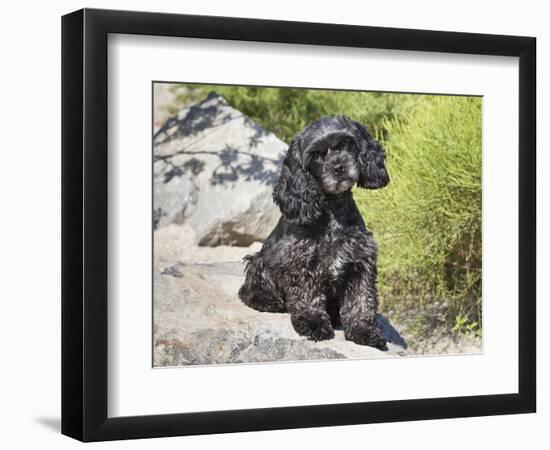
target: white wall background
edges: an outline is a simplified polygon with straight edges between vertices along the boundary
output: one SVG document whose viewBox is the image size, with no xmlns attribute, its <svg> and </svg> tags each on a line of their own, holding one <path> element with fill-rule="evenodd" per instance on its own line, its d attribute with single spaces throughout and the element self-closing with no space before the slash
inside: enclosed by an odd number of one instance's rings
<svg viewBox="0 0 550 450">
<path fill-rule="evenodd" d="M 99 8 L 151 10 L 167 12 L 281 19 L 536 36 L 538 40 L 538 68 L 539 230 L 548 225 L 548 210 L 542 206 L 550 185 L 543 178 L 543 169 L 549 170 L 550 157 L 541 151 L 550 134 L 544 123 L 543 107 L 549 105 L 550 33 L 544 2 L 526 0 L 485 2 L 465 0 L 449 3 L 438 1 L 365 1 L 341 0 L 334 2 L 279 0 L 275 2 L 206 0 L 198 2 L 126 0 L 98 1 L 5 2 L 0 19 L 1 70 L 0 103 L 2 142 L 0 170 L 1 196 L 0 247 L 1 299 L 0 340 L 2 352 L 0 378 L 0 442 L 3 448 L 72 448 L 82 445 L 59 434 L 60 392 L 60 15 L 85 6 Z M 120 442 L 95 444 L 94 448 L 151 448 L 220 448 L 232 449 L 298 447 L 332 448 L 349 446 L 372 449 L 376 447 L 418 449 L 549 448 L 550 389 L 539 381 L 539 411 L 536 415 L 511 416 L 264 432 Z M 539 301 L 538 338 L 539 380 L 548 379 L 550 358 L 547 350 L 550 332 L 544 325 L 550 308 L 542 300 L 550 287 L 548 281 L 542 279 L 548 266 L 549 236 L 539 232 Z"/>
</svg>

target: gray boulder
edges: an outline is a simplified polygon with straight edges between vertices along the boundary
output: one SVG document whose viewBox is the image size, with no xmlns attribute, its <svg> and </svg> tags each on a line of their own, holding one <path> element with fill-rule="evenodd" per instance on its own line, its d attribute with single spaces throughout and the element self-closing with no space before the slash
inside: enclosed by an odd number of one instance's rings
<svg viewBox="0 0 550 450">
<path fill-rule="evenodd" d="M 313 342 L 297 335 L 291 325 L 288 314 L 262 313 L 248 308 L 238 299 L 237 292 L 244 279 L 242 262 L 217 262 L 204 264 L 190 263 L 165 264 L 156 268 L 154 278 L 154 366 L 167 366 L 309 360 L 339 359 L 350 358 L 359 359 L 392 357 L 407 354 L 405 341 L 384 317 L 379 316 L 379 328 L 389 342 L 387 352 L 344 340 L 343 330 L 336 330 L 335 339 L 319 342 Z"/>
<path fill-rule="evenodd" d="M 275 136 L 232 107 L 219 95 L 211 94 L 206 100 L 184 109 L 177 116 L 170 119 L 154 135 L 154 224 L 156 229 L 172 224 L 189 224 L 195 232 L 199 245 L 209 246 L 224 245 L 249 246 L 252 242 L 265 240 L 279 219 L 279 212 L 273 203 L 271 197 L 273 186 L 277 179 L 287 145 Z"/>
</svg>

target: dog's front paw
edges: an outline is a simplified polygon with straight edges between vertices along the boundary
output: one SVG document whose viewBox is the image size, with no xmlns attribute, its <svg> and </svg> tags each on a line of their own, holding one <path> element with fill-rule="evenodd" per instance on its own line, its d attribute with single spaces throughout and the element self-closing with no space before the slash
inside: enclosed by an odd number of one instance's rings
<svg viewBox="0 0 550 450">
<path fill-rule="evenodd" d="M 305 336 L 309 339 L 315 341 L 325 340 L 334 338 L 334 331 L 331 324 L 330 317 L 325 311 L 308 310 L 306 311 L 294 312 L 291 316 L 291 322 L 296 332 L 300 335 Z"/>
<path fill-rule="evenodd" d="M 367 326 L 363 325 L 355 328 L 349 331 L 345 331 L 345 336 L 347 340 L 350 340 L 357 344 L 362 345 L 371 346 L 384 351 L 388 349 L 386 343 L 386 341 L 381 335 L 375 326 Z"/>
</svg>

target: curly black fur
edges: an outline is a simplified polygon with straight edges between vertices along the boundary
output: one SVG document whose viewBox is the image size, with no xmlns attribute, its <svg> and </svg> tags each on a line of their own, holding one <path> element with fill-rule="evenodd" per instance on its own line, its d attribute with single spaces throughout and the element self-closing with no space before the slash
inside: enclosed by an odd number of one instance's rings
<svg viewBox="0 0 550 450">
<path fill-rule="evenodd" d="M 246 279 L 239 292 L 242 301 L 256 310 L 274 312 L 289 312 L 292 324 L 297 333 L 316 341 L 334 338 L 334 327 L 342 325 L 347 340 L 384 349 L 387 344 L 377 330 L 376 317 L 378 303 L 376 287 L 376 245 L 371 233 L 367 229 L 352 197 L 351 188 L 356 184 L 363 188 L 376 189 L 384 186 L 390 181 L 385 167 L 385 154 L 383 148 L 368 132 L 366 127 L 343 116 L 322 118 L 311 124 L 291 143 L 284 161 L 280 177 L 274 188 L 273 199 L 283 213 L 281 219 L 258 253 L 246 257 Z"/>
</svg>

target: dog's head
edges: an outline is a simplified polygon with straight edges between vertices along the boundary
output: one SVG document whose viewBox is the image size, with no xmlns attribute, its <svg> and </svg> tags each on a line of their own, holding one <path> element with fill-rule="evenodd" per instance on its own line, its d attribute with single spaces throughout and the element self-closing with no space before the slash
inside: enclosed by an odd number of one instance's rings
<svg viewBox="0 0 550 450">
<path fill-rule="evenodd" d="M 382 147 L 368 132 L 366 127 L 344 116 L 321 118 L 306 127 L 303 132 L 292 141 L 284 161 L 280 177 L 274 189 L 273 199 L 288 220 L 303 224 L 312 223 L 321 217 L 327 197 L 338 195 L 348 191 L 356 184 L 361 188 L 376 189 L 383 187 L 390 181 L 385 165 L 385 153 Z"/>
</svg>

